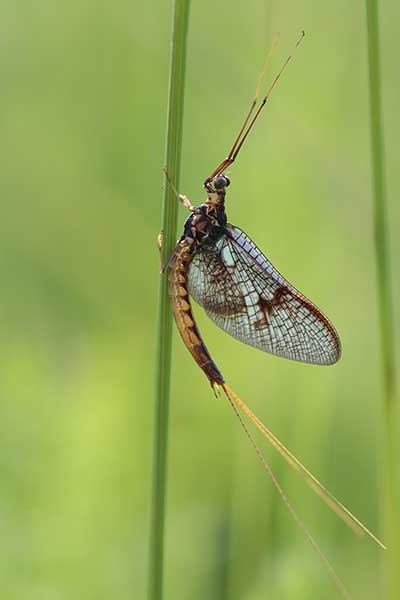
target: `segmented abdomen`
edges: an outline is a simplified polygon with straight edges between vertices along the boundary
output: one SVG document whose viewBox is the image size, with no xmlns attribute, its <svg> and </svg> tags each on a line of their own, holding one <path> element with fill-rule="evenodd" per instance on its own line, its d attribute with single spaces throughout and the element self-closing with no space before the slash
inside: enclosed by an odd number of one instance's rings
<svg viewBox="0 0 400 600">
<path fill-rule="evenodd" d="M 187 276 L 189 265 L 194 253 L 194 245 L 184 240 L 178 244 L 170 267 L 169 280 L 169 291 L 176 323 L 182 338 L 186 346 L 199 366 L 206 374 L 212 385 L 215 383 L 221 384 L 225 381 L 223 377 L 210 355 L 201 337 L 193 316 L 187 284 Z"/>
</svg>

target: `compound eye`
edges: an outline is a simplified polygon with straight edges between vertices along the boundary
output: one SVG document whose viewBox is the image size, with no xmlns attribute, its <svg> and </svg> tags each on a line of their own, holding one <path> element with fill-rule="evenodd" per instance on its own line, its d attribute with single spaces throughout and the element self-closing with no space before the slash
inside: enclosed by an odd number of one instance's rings
<svg viewBox="0 0 400 600">
<path fill-rule="evenodd" d="M 227 176 L 223 175 L 219 175 L 214 181 L 213 184 L 215 188 L 215 189 L 220 190 L 226 187 L 230 184 L 230 180 Z"/>
</svg>

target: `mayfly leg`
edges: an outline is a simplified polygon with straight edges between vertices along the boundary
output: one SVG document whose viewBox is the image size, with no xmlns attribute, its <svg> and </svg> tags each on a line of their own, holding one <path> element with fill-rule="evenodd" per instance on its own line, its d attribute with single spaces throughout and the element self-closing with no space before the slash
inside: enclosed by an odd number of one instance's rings
<svg viewBox="0 0 400 600">
<path fill-rule="evenodd" d="M 160 262 L 160 273 L 164 273 L 165 269 L 165 265 L 163 264 L 162 253 L 162 247 L 164 234 L 164 230 L 160 230 L 160 231 L 157 237 L 157 244 L 159 252 Z"/>
<path fill-rule="evenodd" d="M 232 159 L 232 163 L 236 158 L 243 144 L 251 130 L 255 122 L 259 116 L 268 100 L 273 90 L 285 69 L 293 57 L 294 53 L 298 47 L 305 36 L 305 32 L 303 30 L 300 36 L 295 45 L 294 50 L 287 58 L 283 64 L 275 77 L 272 82 L 266 94 L 261 101 L 260 105 L 256 113 L 251 121 L 240 142 L 234 152 L 231 161 Z"/>
<path fill-rule="evenodd" d="M 166 177 L 167 181 L 171 188 L 175 196 L 183 205 L 187 209 L 191 212 L 194 212 L 195 208 L 191 203 L 187 196 L 179 193 L 174 184 L 170 178 L 168 171 L 166 166 L 164 165 L 162 169 Z M 160 257 L 160 273 L 164 273 L 170 265 L 175 254 L 175 249 L 171 254 L 166 262 L 167 263 L 163 263 L 162 254 L 162 248 L 164 232 L 162 229 L 157 236 L 157 243 L 159 251 Z"/>
<path fill-rule="evenodd" d="M 208 184 L 217 176 L 225 170 L 225 167 L 232 163 L 231 159 L 233 155 L 252 114 L 257 103 L 264 80 L 279 41 L 279 34 L 276 34 L 273 44 L 268 52 L 262 69 L 259 78 L 255 94 L 251 103 L 250 108 L 230 151 L 227 157 L 204 182 L 204 186 L 207 188 Z"/>
<path fill-rule="evenodd" d="M 163 169 L 163 171 L 170 186 L 174 193 L 174 194 L 178 200 L 182 203 L 185 208 L 192 212 L 194 212 L 195 208 L 190 202 L 190 201 L 187 196 L 179 193 L 171 179 L 170 180 L 169 174 L 167 170 L 167 168 L 164 164 Z"/>
<path fill-rule="evenodd" d="M 288 56 L 273 80 L 266 94 L 262 99 L 258 108 L 255 114 L 249 123 L 250 118 L 257 103 L 258 97 L 274 50 L 277 44 L 277 39 L 267 56 L 264 66 L 260 75 L 256 92 L 248 113 L 240 130 L 228 155 L 208 178 L 204 181 L 204 186 L 208 191 L 210 182 L 219 175 L 230 165 L 235 161 L 241 149 L 243 144 L 250 132 L 268 100 L 272 91 L 280 78 L 287 65 L 292 59 L 294 52 L 300 44 L 305 35 L 303 30 L 295 45 L 294 51 Z"/>
<path fill-rule="evenodd" d="M 164 231 L 162 230 L 161 229 L 157 237 L 157 244 L 159 252 L 160 260 L 160 272 L 161 274 L 165 273 L 168 269 L 174 257 L 176 252 L 176 248 L 174 249 L 165 263 L 163 263 L 162 252 L 162 248 L 164 235 Z"/>
</svg>

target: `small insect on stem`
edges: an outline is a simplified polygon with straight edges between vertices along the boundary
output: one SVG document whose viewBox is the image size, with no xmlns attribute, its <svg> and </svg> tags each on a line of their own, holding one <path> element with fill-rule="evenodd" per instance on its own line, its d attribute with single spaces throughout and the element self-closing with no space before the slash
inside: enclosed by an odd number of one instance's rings
<svg viewBox="0 0 400 600">
<path fill-rule="evenodd" d="M 222 389 L 239 420 L 243 429 L 290 513 L 302 529 L 334 580 L 343 597 L 348 600 L 350 596 L 311 534 L 293 508 L 239 412 L 241 411 L 255 424 L 264 437 L 342 520 L 358 533 L 365 533 L 384 549 L 384 544 L 320 483 L 316 477 L 303 465 L 256 416 L 228 385 L 204 343 L 193 314 L 191 302 L 192 298 L 205 309 L 207 316 L 220 328 L 240 341 L 268 353 L 309 364 L 324 366 L 336 364 L 341 355 L 341 343 L 335 328 L 321 310 L 284 278 L 257 246 L 240 228 L 229 223 L 225 210 L 226 189 L 231 183 L 224 170 L 235 161 L 244 143 L 270 97 L 272 92 L 294 53 L 288 56 L 275 76 L 256 110 L 257 103 L 272 56 L 277 44 L 275 40 L 262 69 L 250 108 L 228 155 L 204 182 L 207 198 L 200 206 L 193 206 L 187 197 L 179 193 L 171 181 L 166 166 L 163 172 L 177 199 L 191 212 L 184 225 L 183 232 L 165 268 L 169 271 L 169 293 L 177 327 L 187 348 L 208 379 L 216 395 Z M 299 46 L 305 35 L 302 31 L 294 50 Z"/>
</svg>

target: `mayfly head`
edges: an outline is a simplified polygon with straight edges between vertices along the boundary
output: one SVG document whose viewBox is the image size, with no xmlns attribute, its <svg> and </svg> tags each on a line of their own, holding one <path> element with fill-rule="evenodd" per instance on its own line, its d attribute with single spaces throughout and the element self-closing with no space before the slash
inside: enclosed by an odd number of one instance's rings
<svg viewBox="0 0 400 600">
<path fill-rule="evenodd" d="M 207 187 L 206 186 L 208 197 L 205 204 L 211 205 L 215 207 L 223 206 L 225 199 L 226 189 L 230 184 L 230 179 L 227 175 L 221 174 L 211 180 Z"/>
</svg>

